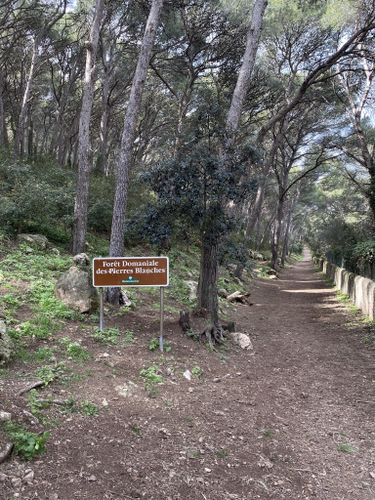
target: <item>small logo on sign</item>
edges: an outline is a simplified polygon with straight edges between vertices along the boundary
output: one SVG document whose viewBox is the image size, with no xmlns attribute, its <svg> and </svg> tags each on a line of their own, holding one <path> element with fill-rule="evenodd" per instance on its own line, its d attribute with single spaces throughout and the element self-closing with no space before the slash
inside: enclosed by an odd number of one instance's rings
<svg viewBox="0 0 375 500">
<path fill-rule="evenodd" d="M 129 283 L 133 284 L 134 283 L 138 283 L 139 281 L 139 280 L 134 278 L 134 277 L 131 276 L 125 280 L 122 280 L 122 283 L 126 283 L 130 284 Z"/>
</svg>

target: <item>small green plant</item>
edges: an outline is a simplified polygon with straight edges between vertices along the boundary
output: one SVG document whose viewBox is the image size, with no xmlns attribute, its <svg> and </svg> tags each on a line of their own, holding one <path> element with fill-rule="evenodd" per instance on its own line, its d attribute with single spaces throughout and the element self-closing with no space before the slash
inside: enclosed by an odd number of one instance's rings
<svg viewBox="0 0 375 500">
<path fill-rule="evenodd" d="M 262 435 L 264 436 L 262 437 L 268 438 L 272 438 L 273 436 L 273 431 L 270 429 L 264 429 Z"/>
<path fill-rule="evenodd" d="M 73 413 L 78 411 L 76 400 L 71 396 L 70 396 L 62 406 L 62 411 L 65 413 Z"/>
<path fill-rule="evenodd" d="M 140 376 L 146 380 L 148 382 L 154 384 L 159 384 L 163 382 L 163 378 L 161 374 L 160 373 L 160 369 L 161 368 L 156 365 L 151 365 L 150 367 L 142 369 L 140 372 Z"/>
<path fill-rule="evenodd" d="M 40 400 L 38 397 L 38 393 L 35 389 L 31 391 L 30 391 L 27 400 L 28 398 L 28 404 L 30 408 L 31 413 L 37 417 L 40 417 L 42 410 L 46 409 L 50 406 L 50 402 L 47 400 Z"/>
<path fill-rule="evenodd" d="M 337 446 L 337 450 L 343 453 L 349 453 L 347 454 L 353 453 L 358 450 L 349 443 L 341 443 Z"/>
<path fill-rule="evenodd" d="M 61 344 L 63 344 L 66 350 L 66 353 L 73 359 L 79 361 L 85 361 L 89 359 L 90 357 L 90 353 L 84 348 L 83 348 L 79 342 L 72 342 L 70 338 L 65 337 L 60 340 Z"/>
<path fill-rule="evenodd" d="M 159 349 L 159 339 L 157 338 L 152 338 L 149 343 L 149 345 L 148 347 L 150 351 L 155 351 L 155 350 Z"/>
<path fill-rule="evenodd" d="M 113 345 L 117 344 L 120 333 L 118 328 L 112 327 L 108 328 L 106 328 L 102 331 L 98 328 L 94 330 L 93 338 L 97 341 L 101 343 L 109 345 Z"/>
<path fill-rule="evenodd" d="M 33 354 L 34 357 L 36 361 L 49 361 L 54 358 L 54 350 L 48 347 L 39 347 Z"/>
<path fill-rule="evenodd" d="M 55 366 L 50 366 L 46 365 L 36 370 L 35 375 L 44 383 L 45 387 L 57 379 L 62 377 L 65 372 L 65 367 L 61 362 Z"/>
<path fill-rule="evenodd" d="M 149 343 L 149 349 L 150 351 L 154 351 L 159 350 L 160 346 L 160 339 L 158 338 L 152 338 Z M 170 342 L 166 340 L 163 340 L 163 351 L 166 352 L 170 352 L 172 348 Z"/>
<path fill-rule="evenodd" d="M 217 450 L 215 454 L 216 454 L 217 458 L 222 459 L 223 459 L 227 458 L 229 454 L 227 450 L 225 449 L 220 449 L 218 450 Z"/>
<path fill-rule="evenodd" d="M 130 426 L 130 430 L 137 436 L 140 437 L 141 435 L 141 429 L 137 424 L 133 424 Z"/>
<path fill-rule="evenodd" d="M 203 374 L 203 369 L 198 366 L 194 366 L 191 371 L 193 377 L 197 378 L 201 378 Z"/>
<path fill-rule="evenodd" d="M 123 341 L 124 345 L 129 345 L 133 343 L 134 343 L 135 340 L 134 336 L 134 332 L 130 330 L 126 330 L 124 334 Z"/>
<path fill-rule="evenodd" d="M 21 323 L 19 329 L 22 335 L 27 336 L 34 337 L 40 339 L 47 339 L 57 330 L 57 326 L 49 317 L 40 315 L 31 320 Z"/>
<path fill-rule="evenodd" d="M 144 379 L 145 383 L 145 389 L 149 397 L 153 398 L 157 396 L 158 392 L 156 385 L 163 383 L 163 378 L 160 372 L 160 368 L 155 365 L 151 365 L 151 366 L 140 371 L 140 376 Z"/>
<path fill-rule="evenodd" d="M 80 406 L 80 410 L 83 415 L 91 417 L 92 416 L 97 416 L 99 412 L 97 405 L 91 402 L 86 400 L 87 401 L 83 401 Z"/>
<path fill-rule="evenodd" d="M 196 341 L 199 341 L 201 336 L 199 332 L 194 331 L 191 329 L 186 331 L 186 335 L 190 338 L 191 338 Z"/>
<path fill-rule="evenodd" d="M 28 431 L 20 425 L 12 422 L 6 422 L 4 426 L 5 431 L 14 444 L 14 449 L 16 454 L 25 460 L 32 460 L 36 456 L 43 452 L 45 448 L 45 445 L 49 437 L 49 432 L 44 432 L 39 434 Z"/>
</svg>

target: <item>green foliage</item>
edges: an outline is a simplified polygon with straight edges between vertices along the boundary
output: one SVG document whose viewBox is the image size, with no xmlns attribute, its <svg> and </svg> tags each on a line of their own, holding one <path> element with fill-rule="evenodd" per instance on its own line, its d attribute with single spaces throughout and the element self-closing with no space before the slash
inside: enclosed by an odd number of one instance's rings
<svg viewBox="0 0 375 500">
<path fill-rule="evenodd" d="M 160 367 L 156 365 L 152 365 L 147 368 L 142 369 L 140 372 L 140 376 L 147 382 L 153 384 L 159 384 L 163 382 L 163 378 L 161 374 L 160 373 Z"/>
<path fill-rule="evenodd" d="M 375 240 L 366 240 L 368 241 L 363 241 L 358 243 L 354 245 L 353 252 L 353 256 L 358 259 L 361 259 L 371 264 L 375 262 Z"/>
<path fill-rule="evenodd" d="M 56 326 L 50 318 L 41 315 L 37 316 L 31 320 L 29 320 L 20 324 L 19 329 L 20 333 L 23 335 L 40 339 L 48 339 L 56 330 Z"/>
<path fill-rule="evenodd" d="M 202 377 L 204 372 L 203 369 L 198 366 L 194 366 L 191 371 L 193 377 L 197 378 L 201 378 Z"/>
<path fill-rule="evenodd" d="M 12 422 L 5 422 L 4 428 L 9 437 L 14 444 L 14 449 L 17 455 L 24 460 L 31 460 L 44 451 L 46 443 L 50 434 L 45 432 L 38 434 L 28 431 L 20 425 Z"/>
<path fill-rule="evenodd" d="M 114 345 L 118 343 L 118 341 L 120 333 L 119 329 L 115 327 L 108 327 L 110 328 L 106 328 L 102 331 L 98 328 L 94 330 L 93 338 L 98 342 L 109 345 Z"/>
<path fill-rule="evenodd" d="M 4 221 L 3 229 L 12 232 L 39 232 L 56 241 L 67 241 L 68 237 L 67 228 L 70 222 L 73 205 L 73 194 L 74 180 L 73 173 L 54 166 L 39 165 L 33 165 L 4 158 L 0 162 L 0 220 Z"/>
<path fill-rule="evenodd" d="M 135 339 L 134 336 L 134 332 L 130 330 L 126 330 L 124 333 L 123 340 L 124 345 L 129 345 L 133 343 L 134 343 Z"/>
<path fill-rule="evenodd" d="M 30 391 L 28 395 L 28 404 L 30 408 L 32 414 L 39 418 L 41 416 L 42 410 L 47 409 L 50 405 L 51 404 L 47 401 L 41 401 L 38 396 L 38 392 L 34 389 L 35 390 Z"/>
<path fill-rule="evenodd" d="M 33 354 L 34 358 L 38 361 L 50 361 L 54 356 L 54 350 L 48 347 L 39 347 Z"/>
<path fill-rule="evenodd" d="M 337 446 L 337 450 L 343 453 L 351 454 L 357 451 L 355 447 L 354 447 L 349 443 L 341 443 Z"/>
<path fill-rule="evenodd" d="M 65 365 L 61 363 L 54 366 L 45 365 L 41 367 L 36 370 L 35 375 L 44 383 L 45 387 L 57 379 L 61 378 L 65 373 Z"/>
<path fill-rule="evenodd" d="M 78 342 L 71 341 L 71 339 L 66 337 L 65 337 L 60 340 L 61 344 L 65 347 L 66 351 L 67 354 L 73 359 L 79 361 L 86 361 L 90 358 L 90 354 L 86 349 L 82 347 L 80 343 Z"/>
<path fill-rule="evenodd" d="M 80 412 L 84 415 L 89 417 L 96 416 L 99 414 L 99 410 L 97 406 L 93 403 L 89 401 L 86 400 L 81 403 L 80 408 Z"/>
</svg>

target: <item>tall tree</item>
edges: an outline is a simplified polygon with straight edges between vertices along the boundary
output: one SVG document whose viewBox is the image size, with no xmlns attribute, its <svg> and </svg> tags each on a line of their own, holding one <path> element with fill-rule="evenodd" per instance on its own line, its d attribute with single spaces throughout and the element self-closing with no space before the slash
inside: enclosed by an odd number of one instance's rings
<svg viewBox="0 0 375 500">
<path fill-rule="evenodd" d="M 89 195 L 89 179 L 91 167 L 90 148 L 90 124 L 93 101 L 96 60 L 100 29 L 104 11 L 104 0 L 96 0 L 94 18 L 91 26 L 90 35 L 86 50 L 86 61 L 83 87 L 82 104 L 79 125 L 78 154 L 78 174 L 76 188 L 76 193 L 74 211 L 72 252 L 75 254 L 84 252 L 87 229 L 88 199 Z"/>
<path fill-rule="evenodd" d="M 221 155 L 224 165 L 228 161 L 235 143 L 235 136 L 239 126 L 243 105 L 250 83 L 250 77 L 252 73 L 259 44 L 263 18 L 267 5 L 267 0 L 256 0 L 253 7 L 250 23 L 248 29 L 246 45 L 242 63 L 235 88 L 232 96 L 231 103 L 227 116 L 223 148 Z M 201 309 L 208 309 L 213 327 L 211 334 L 215 340 L 220 340 L 222 336 L 222 331 L 219 320 L 217 289 L 218 258 L 219 235 L 216 230 L 209 225 L 203 229 L 202 240 L 202 247 L 198 295 L 198 304 Z M 220 212 L 221 207 L 214 208 L 213 213 Z"/>
<path fill-rule="evenodd" d="M 143 88 L 146 78 L 161 12 L 163 4 L 163 0 L 153 0 L 147 22 L 144 34 L 136 69 L 133 79 L 129 100 L 125 117 L 117 166 L 116 171 L 116 185 L 113 212 L 109 254 L 114 257 L 122 255 L 124 248 L 124 238 L 126 211 L 128 198 L 129 172 L 131 167 L 133 151 L 133 147 L 141 104 Z M 118 303 L 119 293 L 118 289 L 109 289 L 108 296 L 108 300 L 112 303 Z"/>
</svg>

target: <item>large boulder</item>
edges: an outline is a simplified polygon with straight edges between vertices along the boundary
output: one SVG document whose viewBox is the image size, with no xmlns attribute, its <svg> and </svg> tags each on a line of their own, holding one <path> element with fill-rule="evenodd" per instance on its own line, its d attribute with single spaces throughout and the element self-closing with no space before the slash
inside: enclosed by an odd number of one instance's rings
<svg viewBox="0 0 375 500">
<path fill-rule="evenodd" d="M 82 313 L 88 313 L 97 310 L 98 306 L 98 295 L 96 290 L 92 284 L 90 270 L 88 266 L 83 265 L 82 258 L 74 258 L 74 262 L 78 265 L 73 266 L 60 277 L 56 285 L 55 290 L 56 297 L 60 299 L 66 305 Z"/>
<path fill-rule="evenodd" d="M 14 345 L 11 339 L 7 333 L 6 328 L 5 321 L 0 318 L 0 366 L 4 366 L 11 360 L 14 350 Z"/>
<path fill-rule="evenodd" d="M 23 233 L 17 235 L 17 240 L 21 243 L 27 243 L 27 244 L 43 250 L 47 248 L 49 246 L 49 242 L 47 238 L 45 236 L 38 234 L 23 234 Z"/>
</svg>

